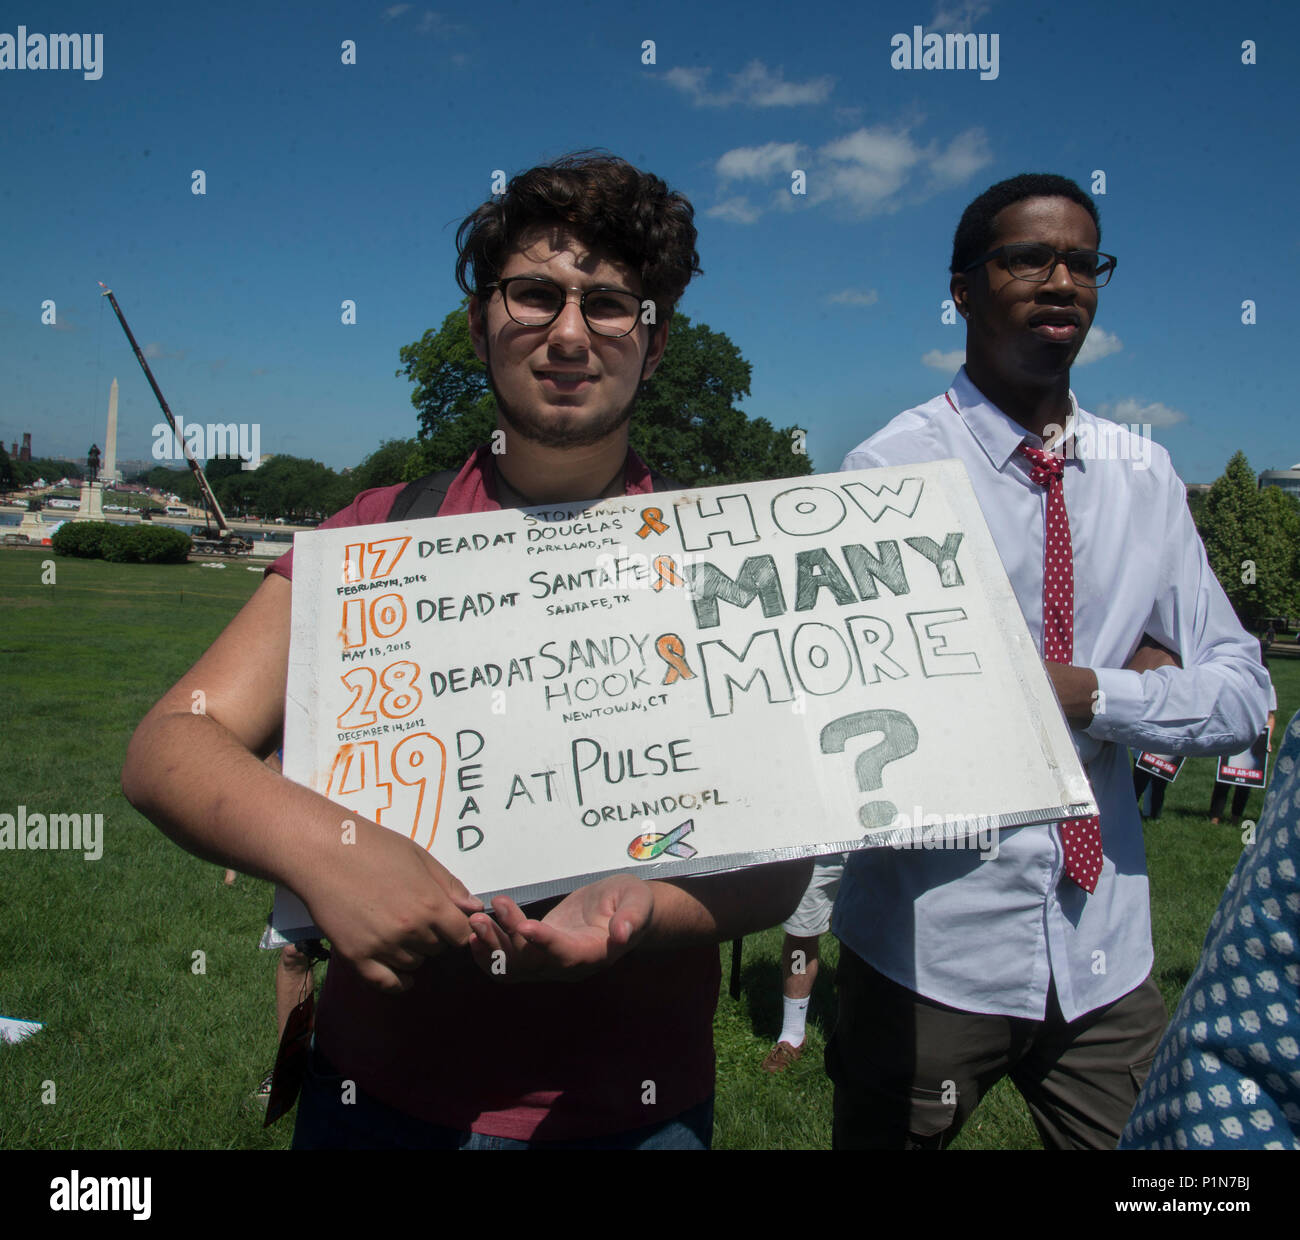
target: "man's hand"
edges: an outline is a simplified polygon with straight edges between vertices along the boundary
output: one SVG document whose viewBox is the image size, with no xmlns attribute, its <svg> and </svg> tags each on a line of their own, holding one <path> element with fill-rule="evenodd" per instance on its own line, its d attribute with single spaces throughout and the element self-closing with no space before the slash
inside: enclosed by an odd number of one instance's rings
<svg viewBox="0 0 1300 1240">
<path fill-rule="evenodd" d="M 1044 661 L 1044 665 L 1067 720 L 1072 727 L 1083 729 L 1090 725 L 1095 714 L 1094 705 L 1098 684 L 1095 672 L 1089 668 Z M 1138 648 L 1123 668 L 1141 673 L 1169 666 L 1182 667 L 1180 657 L 1145 634 Z"/>
<path fill-rule="evenodd" d="M 1094 716 L 1095 693 L 1098 687 L 1096 674 L 1092 669 L 1044 661 L 1044 666 L 1048 674 L 1067 721 L 1072 727 L 1082 729 L 1090 725 Z"/>
<path fill-rule="evenodd" d="M 526 918 L 515 901 L 500 895 L 493 900 L 497 921 L 482 912 L 468 919 L 475 936 L 470 949 L 482 970 L 506 981 L 579 980 L 610 965 L 633 948 L 649 926 L 654 910 L 654 895 L 651 885 L 631 875 L 616 875 L 584 887 L 568 895 L 539 921 Z"/>
<path fill-rule="evenodd" d="M 1125 670 L 1132 670 L 1142 673 L 1167 666 L 1182 667 L 1181 659 L 1177 655 L 1148 636 L 1144 634 L 1140 645 L 1128 662 L 1124 666 Z"/>
<path fill-rule="evenodd" d="M 364 980 L 382 991 L 407 991 L 414 983 L 414 972 L 429 958 L 451 947 L 465 947 L 473 938 L 468 915 L 482 910 L 482 902 L 471 896 L 463 884 L 409 839 L 368 820 L 357 818 L 355 843 L 338 843 L 337 854 L 321 862 L 297 889 L 333 948 L 353 963 Z"/>
</svg>

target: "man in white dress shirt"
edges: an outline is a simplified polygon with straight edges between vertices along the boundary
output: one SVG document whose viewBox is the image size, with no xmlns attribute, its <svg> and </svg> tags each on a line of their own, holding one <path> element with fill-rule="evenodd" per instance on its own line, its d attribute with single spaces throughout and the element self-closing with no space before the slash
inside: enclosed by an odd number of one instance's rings
<svg viewBox="0 0 1300 1240">
<path fill-rule="evenodd" d="M 839 1025 L 825 1056 L 835 1089 L 835 1145 L 840 1148 L 944 1148 L 996 1080 L 1011 1075 L 1047 1147 L 1114 1148 L 1168 1019 L 1154 981 L 1145 855 L 1125 747 L 1198 755 L 1238 751 L 1260 732 L 1268 695 L 1255 643 L 1242 629 L 1208 563 L 1167 453 L 1156 444 L 1079 408 L 1069 387 L 1069 370 L 1083 343 L 1116 260 L 1098 252 L 1101 231 L 1093 201 L 1066 178 L 1034 173 L 995 185 L 968 206 L 955 235 L 950 289 L 967 326 L 966 363 L 946 393 L 899 416 L 845 458 L 844 470 L 957 458 L 964 463 L 1028 626 L 1039 646 L 1100 808 L 1101 866 L 1096 873 L 1095 833 L 1084 847 L 1093 863 L 1080 872 L 1072 832 L 1098 829 L 1098 822 L 1004 830 L 996 860 L 973 851 L 852 853 L 831 927 L 841 942 Z M 1052 560 L 1045 625 L 1044 555 Z M 1158 646 L 1180 654 L 1181 669 Z"/>
</svg>

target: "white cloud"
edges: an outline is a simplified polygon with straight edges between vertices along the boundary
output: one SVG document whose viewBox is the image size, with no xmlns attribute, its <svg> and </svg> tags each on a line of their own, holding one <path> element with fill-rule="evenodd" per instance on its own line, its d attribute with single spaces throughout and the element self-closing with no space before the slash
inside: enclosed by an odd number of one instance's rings
<svg viewBox="0 0 1300 1240">
<path fill-rule="evenodd" d="M 936 13 L 926 27 L 927 31 L 945 32 L 950 31 L 966 33 L 970 31 L 975 23 L 991 10 L 991 5 L 980 0 L 941 0 Z"/>
<path fill-rule="evenodd" d="M 972 128 L 954 137 L 946 148 L 931 156 L 928 170 L 932 188 L 938 190 L 954 187 L 968 180 L 977 172 L 993 162 L 987 136 L 982 129 Z"/>
<path fill-rule="evenodd" d="M 721 91 L 710 92 L 707 87 L 707 80 L 712 71 L 707 67 L 669 69 L 663 76 L 669 84 L 687 95 L 696 106 L 715 107 L 728 107 L 738 103 L 750 107 L 783 107 L 825 103 L 834 85 L 834 78 L 827 76 L 812 78 L 802 82 L 787 81 L 780 66 L 772 70 L 758 60 L 753 60 L 738 73 L 729 75 L 729 86 Z"/>
<path fill-rule="evenodd" d="M 426 8 L 415 21 L 415 33 L 423 35 L 436 34 L 442 36 L 448 36 L 464 32 L 465 27 L 450 20 L 441 13 Z M 389 6 L 383 10 L 382 19 L 385 23 L 394 21 L 412 12 L 415 6 L 409 3 L 397 3 Z"/>
<path fill-rule="evenodd" d="M 1086 365 L 1124 349 L 1122 343 L 1117 336 L 1094 326 L 1090 330 L 1082 348 L 1075 360 L 1075 365 Z"/>
<path fill-rule="evenodd" d="M 966 181 L 992 161 L 986 132 L 978 128 L 969 129 L 951 139 L 943 148 L 935 141 L 919 146 L 907 128 L 893 129 L 883 126 L 864 127 L 824 145 L 807 162 L 809 200 L 814 203 L 835 199 L 860 216 L 891 212 L 906 204 L 918 202 Z"/>
<path fill-rule="evenodd" d="M 737 223 L 747 224 L 755 222 L 761 214 L 744 196 L 737 196 L 725 200 L 708 209 L 705 214 L 710 217 L 726 220 Z"/>
<path fill-rule="evenodd" d="M 834 196 L 847 200 L 865 214 L 882 209 L 882 205 L 899 192 L 921 156 L 905 132 L 890 132 L 882 127 L 870 128 L 865 127 L 822 146 L 809 171 L 810 198 L 816 202 Z"/>
<path fill-rule="evenodd" d="M 918 146 L 907 128 L 864 127 L 824 145 L 811 160 L 808 174 L 809 198 L 815 202 L 837 199 L 861 216 L 895 211 L 907 202 L 920 201 L 963 182 L 992 161 L 987 137 L 981 128 L 967 129 L 941 148 L 937 142 Z"/>
<path fill-rule="evenodd" d="M 1101 416 L 1120 423 L 1129 423 L 1148 424 L 1154 427 L 1167 427 L 1186 421 L 1187 414 L 1170 408 L 1159 402 L 1144 404 L 1133 398 L 1126 398 L 1112 404 L 1108 403 L 1099 406 L 1098 412 Z"/>
<path fill-rule="evenodd" d="M 706 91 L 706 81 L 712 70 L 706 67 L 675 67 L 664 73 L 664 79 L 677 89 L 693 97 L 703 95 Z"/>
<path fill-rule="evenodd" d="M 968 129 L 941 146 L 936 140 L 919 146 L 906 127 L 892 128 L 885 125 L 859 128 L 829 142 L 814 151 L 797 142 L 774 142 L 729 150 L 716 161 L 715 170 L 722 182 L 741 179 L 783 183 L 775 187 L 770 204 L 785 211 L 835 200 L 859 217 L 896 211 L 907 205 L 914 205 L 970 179 L 979 170 L 991 162 L 988 137 L 981 128 Z M 797 168 L 806 172 L 806 195 L 797 197 L 789 193 L 789 176 Z"/>
<path fill-rule="evenodd" d="M 143 355 L 148 359 L 184 360 L 187 356 L 185 351 L 166 351 L 161 343 L 156 341 L 152 341 L 145 344 L 142 349 Z"/>
<path fill-rule="evenodd" d="M 922 356 L 921 361 L 925 366 L 951 374 L 955 373 L 965 362 L 965 350 L 961 349 L 948 352 L 942 352 L 936 349 L 931 349 Z"/>
<path fill-rule="evenodd" d="M 426 34 L 437 32 L 443 34 L 448 34 L 459 31 L 462 27 L 450 22 L 441 14 L 431 10 L 425 10 L 416 27 L 417 33 Z"/>
<path fill-rule="evenodd" d="M 799 144 L 771 142 L 762 146 L 735 148 L 725 153 L 719 158 L 715 167 L 719 177 L 725 180 L 752 179 L 765 179 L 778 170 L 786 179 L 798 163 Z"/>
<path fill-rule="evenodd" d="M 859 306 L 869 306 L 875 304 L 878 300 L 878 292 L 874 289 L 865 290 L 849 288 L 830 295 L 827 300 L 832 304 L 841 304 Z"/>
</svg>

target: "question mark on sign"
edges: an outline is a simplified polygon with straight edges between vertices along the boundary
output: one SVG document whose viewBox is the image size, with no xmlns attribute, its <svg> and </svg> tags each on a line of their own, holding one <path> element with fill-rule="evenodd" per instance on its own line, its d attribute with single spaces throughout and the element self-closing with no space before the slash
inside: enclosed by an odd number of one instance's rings
<svg viewBox="0 0 1300 1240">
<path fill-rule="evenodd" d="M 918 732 L 910 716 L 896 710 L 880 709 L 851 714 L 831 721 L 820 732 L 820 746 L 823 753 L 843 753 L 849 737 L 877 732 L 882 733 L 881 740 L 860 754 L 856 759 L 855 770 L 860 791 L 870 792 L 883 787 L 882 772 L 887 764 L 914 752 L 918 744 Z M 892 801 L 865 802 L 859 809 L 859 821 L 868 830 L 890 826 L 898 813 Z"/>
</svg>

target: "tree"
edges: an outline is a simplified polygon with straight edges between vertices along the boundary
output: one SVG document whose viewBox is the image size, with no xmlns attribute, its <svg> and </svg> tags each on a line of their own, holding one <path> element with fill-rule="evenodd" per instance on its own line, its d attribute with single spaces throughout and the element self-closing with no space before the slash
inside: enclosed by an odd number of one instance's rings
<svg viewBox="0 0 1300 1240">
<path fill-rule="evenodd" d="M 1276 571 L 1270 574 L 1270 587 L 1276 589 L 1276 594 L 1264 593 L 1261 598 L 1260 620 L 1265 623 L 1268 617 L 1295 616 L 1300 610 L 1300 501 L 1277 486 L 1265 486 L 1260 493 L 1265 512 L 1265 522 L 1271 533 L 1276 557 Z"/>
<path fill-rule="evenodd" d="M 431 470 L 419 468 L 422 462 L 421 443 L 418 439 L 395 440 L 387 440 L 352 470 L 345 480 L 353 496 L 365 490 L 386 486 L 409 480 Z M 407 472 L 410 467 L 420 471 L 413 475 Z"/>
<path fill-rule="evenodd" d="M 685 486 L 709 485 L 811 474 L 811 461 L 803 448 L 803 434 L 796 426 L 775 430 L 765 418 L 752 419 L 734 406 L 750 392 L 751 367 L 728 337 L 675 312 L 663 361 L 644 389 L 632 426 L 631 444 L 649 464 Z"/>
<path fill-rule="evenodd" d="M 284 517 L 288 519 L 313 518 L 331 514 L 349 501 L 346 479 L 342 479 L 331 469 L 317 461 L 278 454 L 262 463 L 256 471 L 249 471 L 241 491 L 248 496 L 249 505 L 265 518 Z"/>
<path fill-rule="evenodd" d="M 66 476 L 70 479 L 79 480 L 85 476 L 85 465 L 70 461 L 51 458 L 33 458 L 27 461 L 22 461 L 11 457 L 11 466 L 15 486 L 26 486 L 43 477 L 48 483 L 52 483 Z"/>
<path fill-rule="evenodd" d="M 14 487 L 14 479 L 12 466 L 8 453 L 0 443 L 0 490 L 8 491 Z"/>
<path fill-rule="evenodd" d="M 143 481 L 147 486 L 162 491 L 176 494 L 182 501 L 192 505 L 198 505 L 201 501 L 197 482 L 188 467 L 181 469 L 171 469 L 160 465 L 152 468 L 143 475 Z"/>
<path fill-rule="evenodd" d="M 428 329 L 420 340 L 398 351 L 403 367 L 397 371 L 417 385 L 410 399 L 418 412 L 419 430 L 418 450 L 409 457 L 405 480 L 413 480 L 423 474 L 461 466 L 474 448 L 489 440 L 496 425 L 496 406 L 489 387 L 486 368 L 475 353 L 469 332 L 466 298 L 457 309 L 446 316 L 439 331 Z"/>
<path fill-rule="evenodd" d="M 751 367 L 728 337 L 675 312 L 663 361 L 643 389 L 632 421 L 631 444 L 649 465 L 685 487 L 805 475 L 813 470 L 798 427 L 776 429 L 765 419 L 752 419 L 734 406 L 749 393 Z M 445 318 L 441 328 L 399 351 L 403 367 L 396 372 L 417 384 L 411 398 L 420 416 L 419 453 L 408 458 L 406 478 L 461 465 L 474 447 L 489 440 L 496 425 L 496 409 L 484 366 L 474 353 L 464 304 Z"/>
<path fill-rule="evenodd" d="M 1245 454 L 1237 451 L 1206 497 L 1199 525 L 1211 567 L 1219 579 L 1242 624 L 1246 626 L 1270 616 L 1290 615 L 1300 608 L 1300 591 L 1297 587 L 1297 550 L 1300 544 L 1300 513 L 1294 501 L 1276 488 L 1260 490 Z"/>
</svg>

